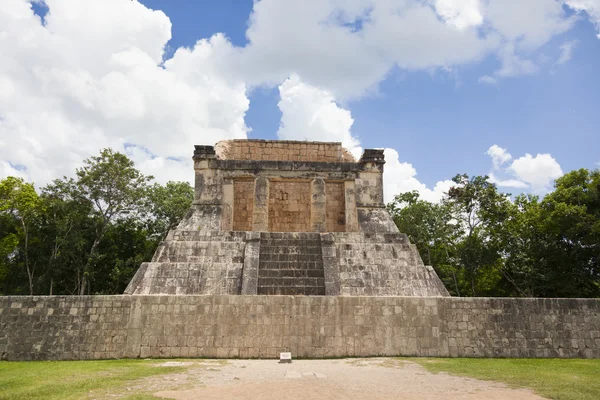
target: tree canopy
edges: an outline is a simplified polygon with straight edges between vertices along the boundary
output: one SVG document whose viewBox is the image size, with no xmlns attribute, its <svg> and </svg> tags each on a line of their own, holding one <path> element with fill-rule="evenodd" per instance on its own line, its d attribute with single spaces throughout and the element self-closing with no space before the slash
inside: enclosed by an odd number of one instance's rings
<svg viewBox="0 0 600 400">
<path fill-rule="evenodd" d="M 417 246 L 425 264 L 433 266 L 451 293 L 458 296 L 583 297 L 600 297 L 600 171 L 581 169 L 567 174 L 557 180 L 553 191 L 542 198 L 531 195 L 520 195 L 513 198 L 503 193 L 485 176 L 456 175 L 453 179 L 454 185 L 439 203 L 430 203 L 419 198 L 418 191 L 398 194 L 388 208 L 396 224 Z M 193 200 L 194 189 L 186 182 L 151 183 L 152 177 L 142 175 L 127 156 L 105 148 L 98 155 L 87 159 L 71 178 L 62 177 L 36 191 L 33 184 L 16 177 L 8 177 L 0 181 L 0 294 L 121 294 L 141 263 L 150 260 L 158 244 L 184 217 Z"/>
<path fill-rule="evenodd" d="M 105 148 L 100 154 L 84 161 L 83 167 L 75 171 L 74 178 L 60 178 L 42 188 L 39 195 L 33 185 L 17 178 L 9 177 L 0 182 L 0 294 L 103 294 L 122 293 L 140 264 L 151 259 L 155 249 L 168 230 L 175 226 L 189 208 L 193 199 L 193 189 L 187 182 L 169 182 L 164 186 L 157 183 L 150 185 L 151 177 L 141 175 L 127 155 Z"/>
<path fill-rule="evenodd" d="M 520 195 L 511 200 L 509 195 L 500 193 L 495 185 L 485 176 L 456 175 L 453 179 L 455 184 L 438 204 L 429 203 L 420 199 L 417 192 L 399 194 L 388 206 L 396 224 L 417 246 L 425 263 L 433 266 L 452 294 L 466 296 L 574 297 L 599 297 L 600 291 L 600 172 L 582 169 L 568 173 L 556 181 L 554 191 L 541 198 L 530 195 Z"/>
</svg>

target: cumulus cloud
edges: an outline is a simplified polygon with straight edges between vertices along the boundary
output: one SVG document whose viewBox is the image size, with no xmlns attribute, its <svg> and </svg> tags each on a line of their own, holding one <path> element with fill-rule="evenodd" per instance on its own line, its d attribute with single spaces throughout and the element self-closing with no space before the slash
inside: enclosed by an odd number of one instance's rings
<svg viewBox="0 0 600 400">
<path fill-rule="evenodd" d="M 481 13 L 479 0 L 436 0 L 435 4 L 435 8 L 438 14 L 449 24 L 461 30 L 475 26 L 480 26 L 483 22 L 483 17 Z"/>
<path fill-rule="evenodd" d="M 350 111 L 336 104 L 331 93 L 317 88 L 302 82 L 299 76 L 295 75 L 286 80 L 279 88 L 281 100 L 278 105 L 282 113 L 281 123 L 278 133 L 279 139 L 296 140 L 335 141 L 340 142 L 358 159 L 363 151 L 358 139 L 352 135 L 351 130 L 353 119 Z M 438 202 L 453 183 L 450 181 L 438 182 L 432 190 L 416 178 L 417 173 L 411 164 L 400 161 L 398 152 L 388 147 L 384 152 L 386 160 L 384 171 L 384 195 L 386 203 L 392 201 L 395 195 L 408 191 L 417 190 L 423 199 L 434 202 Z"/>
<path fill-rule="evenodd" d="M 510 187 L 522 189 L 529 189 L 535 193 L 542 194 L 550 190 L 554 181 L 564 174 L 558 162 L 549 154 L 538 154 L 534 157 L 529 154 L 516 159 L 513 159 L 506 149 L 494 144 L 488 149 L 487 154 L 492 158 L 493 168 L 489 175 L 492 182 L 502 187 Z M 497 176 L 498 173 L 508 175 L 509 178 L 504 179 Z M 506 166 L 511 160 L 513 161 Z"/>
<path fill-rule="evenodd" d="M 387 203 L 393 200 L 394 196 L 398 194 L 415 190 L 419 192 L 421 199 L 432 202 L 439 202 L 443 196 L 455 183 L 450 180 L 442 181 L 437 182 L 432 190 L 416 178 L 417 172 L 412 164 L 400 161 L 399 155 L 397 151 L 387 147 L 384 152 L 386 161 L 384 168 L 384 192 L 385 202 Z"/>
<path fill-rule="evenodd" d="M 278 132 L 278 138 L 286 140 L 333 141 L 340 142 L 356 156 L 360 154 L 361 150 L 358 139 L 353 136 L 350 130 L 354 121 L 349 110 L 342 108 L 336 104 L 331 93 L 304 83 L 300 79 L 298 75 L 293 75 L 279 86 L 280 98 L 278 106 L 282 114 L 281 122 Z"/>
<path fill-rule="evenodd" d="M 549 154 L 538 154 L 534 157 L 527 153 L 526 155 L 514 160 L 509 169 L 518 179 L 530 185 L 533 191 L 537 193 L 541 193 L 550 189 L 554 180 L 562 176 L 563 172 L 558 162 Z"/>
<path fill-rule="evenodd" d="M 335 103 L 372 92 L 392 68 L 415 70 L 459 67 L 496 54 L 502 66 L 479 81 L 490 84 L 501 78 L 533 73 L 540 68 L 532 60 L 537 50 L 551 39 L 571 28 L 580 16 L 569 16 L 564 6 L 588 15 L 593 22 L 600 22 L 598 0 L 506 0 L 499 2 L 476 0 L 308 0 L 264 0 L 254 3 L 246 34 L 249 42 L 243 49 L 232 45 L 221 33 L 198 41 L 192 48 L 178 48 L 170 59 L 165 59 L 164 49 L 171 36 L 171 20 L 162 12 L 149 9 L 136 1 L 110 0 L 45 0 L 48 10 L 43 20 L 36 16 L 27 0 L 5 0 L 0 10 L 0 52 L 5 56 L 0 64 L 0 174 L 21 174 L 41 185 L 72 170 L 104 146 L 129 151 L 145 172 L 159 176 L 187 176 L 191 144 L 210 144 L 222 139 L 245 138 L 248 130 L 243 119 L 249 106 L 247 90 L 260 85 L 280 85 L 282 120 L 279 137 L 318 137 L 309 129 L 358 148 L 358 140 L 351 135 L 352 115 Z"/>
<path fill-rule="evenodd" d="M 511 154 L 507 152 L 507 150 L 499 146 L 494 144 L 488 149 L 487 153 L 492 159 L 495 170 L 496 169 L 501 168 L 499 167 L 512 159 Z"/>
<path fill-rule="evenodd" d="M 163 49 L 170 37 L 171 22 L 162 11 L 153 11 L 134 1 L 108 0 L 100 2 L 87 1 L 47 0 L 48 11 L 43 22 L 32 11 L 28 3 L 21 0 L 6 0 L 0 10 L 0 50 L 5 57 L 0 66 L 0 156 L 2 175 L 16 174 L 8 165 L 21 165 L 25 167 L 20 173 L 40 186 L 61 175 L 70 175 L 82 160 L 108 146 L 124 152 L 126 145 L 144 147 L 148 152 L 135 155 L 143 172 L 163 177 L 163 172 L 171 167 L 173 174 L 165 179 L 182 178 L 189 175 L 189 161 L 180 162 L 168 157 L 189 157 L 192 144 L 215 142 L 220 139 L 245 137 L 247 129 L 244 122 L 244 116 L 249 104 L 244 83 L 218 73 L 216 62 L 220 56 L 234 51 L 229 42 L 220 35 L 198 42 L 193 49 L 182 49 L 163 65 Z"/>
<path fill-rule="evenodd" d="M 586 12 L 591 20 L 596 26 L 598 30 L 598 37 L 600 40 L 600 0 L 565 0 L 565 3 L 571 8 L 579 12 Z"/>
</svg>

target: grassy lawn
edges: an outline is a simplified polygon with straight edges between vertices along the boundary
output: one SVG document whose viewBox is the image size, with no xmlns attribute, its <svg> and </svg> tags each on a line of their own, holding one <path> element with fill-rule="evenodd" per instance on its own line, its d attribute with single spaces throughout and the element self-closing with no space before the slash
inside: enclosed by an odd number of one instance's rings
<svg viewBox="0 0 600 400">
<path fill-rule="evenodd" d="M 466 376 L 484 380 L 491 380 L 505 383 L 515 387 L 524 387 L 532 389 L 540 396 L 558 400 L 595 400 L 600 399 L 600 360 L 560 359 L 468 359 L 464 358 L 448 359 L 434 359 L 413 358 L 409 360 L 418 363 L 432 373 L 446 372 L 453 375 Z"/>
<path fill-rule="evenodd" d="M 0 400 L 13 399 L 17 400 L 36 399 L 77 399 L 102 397 L 102 393 L 125 387 L 129 383 L 141 378 L 176 372 L 185 370 L 185 367 L 155 367 L 166 360 L 104 360 L 102 361 L 69 361 L 55 362 L 51 361 L 33 362 L 0 362 Z M 120 399 L 135 400 L 156 399 L 151 395 L 138 393 Z"/>
</svg>

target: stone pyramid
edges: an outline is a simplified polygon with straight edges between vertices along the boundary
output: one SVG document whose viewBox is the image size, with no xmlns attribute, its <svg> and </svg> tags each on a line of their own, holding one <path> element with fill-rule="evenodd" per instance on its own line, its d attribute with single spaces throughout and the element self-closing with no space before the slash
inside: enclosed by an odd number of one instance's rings
<svg viewBox="0 0 600 400">
<path fill-rule="evenodd" d="M 383 150 L 366 149 L 358 162 L 340 143 L 260 140 L 233 140 L 220 142 L 214 146 L 195 146 L 194 158 L 195 180 L 195 199 L 188 214 L 176 229 L 172 230 L 158 248 L 151 262 L 143 263 L 126 289 L 125 294 L 201 294 L 371 296 L 449 296 L 448 292 L 434 270 L 424 265 L 415 246 L 399 231 L 384 206 L 382 174 L 385 162 Z"/>
</svg>

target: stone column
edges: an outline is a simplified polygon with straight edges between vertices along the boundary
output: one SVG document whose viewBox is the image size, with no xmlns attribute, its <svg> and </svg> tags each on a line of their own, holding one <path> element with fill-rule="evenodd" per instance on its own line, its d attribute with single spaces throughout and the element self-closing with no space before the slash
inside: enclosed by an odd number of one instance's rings
<svg viewBox="0 0 600 400">
<path fill-rule="evenodd" d="M 330 296 L 338 296 L 340 293 L 340 280 L 338 260 L 336 254 L 336 250 L 333 233 L 321 233 L 321 242 L 323 266 L 325 282 L 325 295 Z"/>
<path fill-rule="evenodd" d="M 223 182 L 223 198 L 222 211 L 221 226 L 221 230 L 225 231 L 229 231 L 233 230 L 233 223 L 234 201 L 234 183 L 232 179 L 225 179 Z"/>
<path fill-rule="evenodd" d="M 269 231 L 269 210 L 268 206 L 269 198 L 269 180 L 264 177 L 258 177 L 255 181 L 254 202 L 252 231 L 265 232 Z"/>
<path fill-rule="evenodd" d="M 242 274 L 242 284 L 241 295 L 256 295 L 257 292 L 259 264 L 260 244 L 260 232 L 246 232 L 246 243 L 244 255 L 244 264 Z"/>
<path fill-rule="evenodd" d="M 326 194 L 325 181 L 321 178 L 316 178 L 311 183 L 311 190 L 312 194 L 311 201 L 311 216 L 310 214 L 312 231 L 317 232 L 326 232 Z"/>
<path fill-rule="evenodd" d="M 355 181 L 345 181 L 344 184 L 345 211 L 346 226 L 346 232 L 358 232 L 358 221 L 356 205 Z"/>
</svg>

